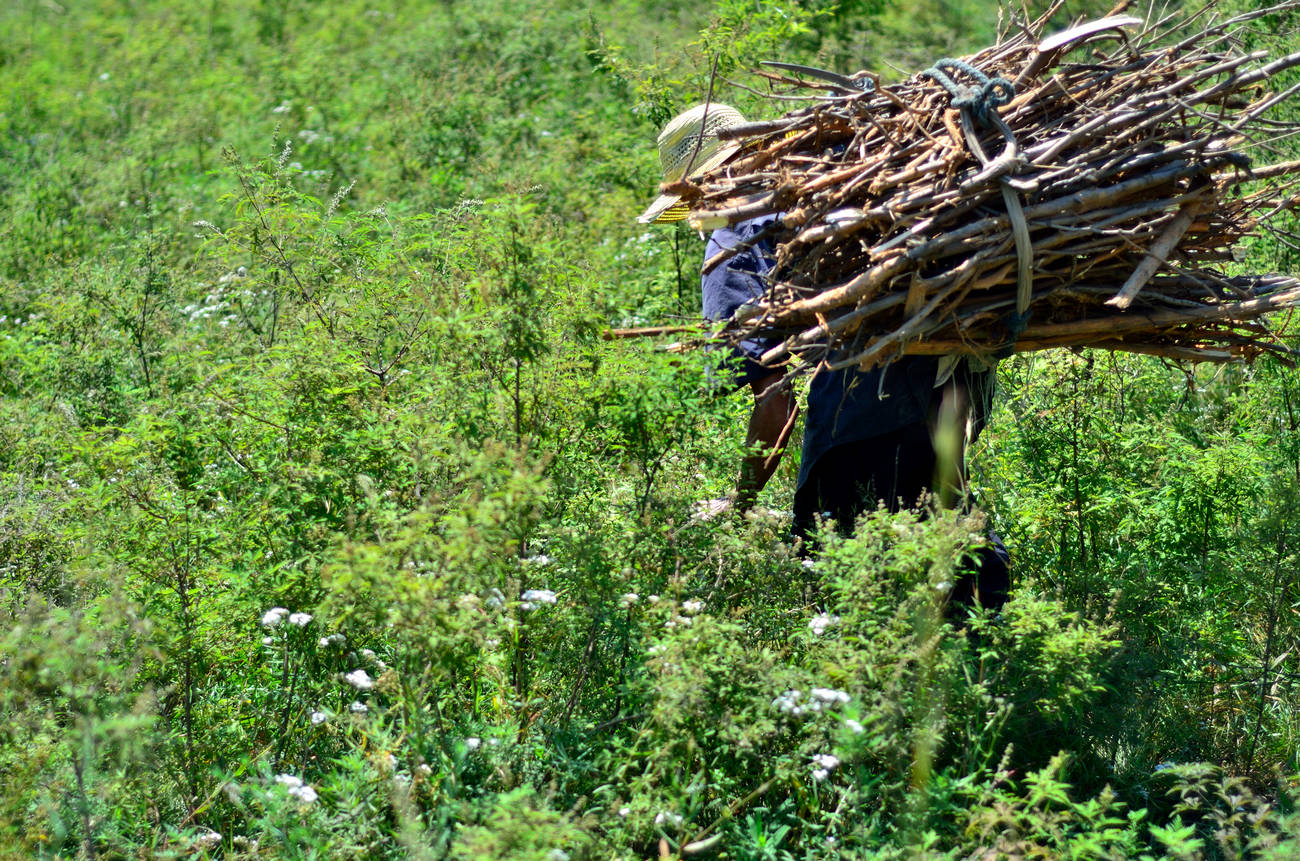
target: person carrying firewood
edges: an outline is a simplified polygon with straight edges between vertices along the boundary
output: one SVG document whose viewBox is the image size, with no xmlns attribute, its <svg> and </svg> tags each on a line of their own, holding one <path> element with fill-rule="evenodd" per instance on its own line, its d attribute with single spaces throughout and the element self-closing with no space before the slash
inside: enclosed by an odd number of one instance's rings
<svg viewBox="0 0 1300 861">
<path fill-rule="evenodd" d="M 923 505 L 931 496 L 944 505 L 967 504 L 965 446 L 981 432 L 991 407 L 994 379 L 992 370 L 973 370 L 965 360 L 905 356 L 885 367 L 864 372 L 854 369 L 815 372 L 809 385 L 801 463 L 794 500 L 793 533 L 809 545 L 822 521 L 834 521 L 843 535 L 851 531 L 858 516 L 882 504 L 892 511 Z M 755 400 L 745 439 L 752 453 L 744 458 L 734 492 L 728 498 L 701 503 L 704 518 L 749 509 L 777 467 L 799 408 L 782 370 L 763 366 L 757 360 L 772 344 L 754 340 L 735 347 L 732 365 L 735 387 L 749 386 Z M 708 321 L 728 320 L 738 308 L 761 295 L 774 264 L 774 248 L 763 232 L 780 216 L 772 214 L 716 229 L 708 240 L 705 261 L 724 250 L 740 248 L 722 264 L 702 274 L 703 312 Z M 696 106 L 671 119 L 657 140 L 666 185 L 722 166 L 740 147 L 720 139 L 718 132 L 746 122 L 735 108 L 717 103 Z M 1006 601 L 1009 584 L 1009 558 L 998 536 L 990 533 L 989 542 L 978 550 L 973 569 L 953 588 L 952 601 L 997 609 Z M 646 223 L 666 223 L 686 219 L 690 208 L 676 194 L 661 194 L 637 220 Z"/>
</svg>

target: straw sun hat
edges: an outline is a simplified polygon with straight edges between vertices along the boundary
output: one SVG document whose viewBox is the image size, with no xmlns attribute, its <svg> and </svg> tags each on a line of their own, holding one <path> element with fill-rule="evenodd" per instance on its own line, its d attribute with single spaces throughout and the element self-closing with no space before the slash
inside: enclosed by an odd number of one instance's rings
<svg viewBox="0 0 1300 861">
<path fill-rule="evenodd" d="M 745 118 L 734 108 L 723 104 L 714 103 L 697 105 L 680 114 L 668 123 L 657 139 L 665 185 L 678 182 L 688 175 L 697 176 L 722 164 L 740 148 L 739 143 L 723 142 L 717 137 L 720 130 L 745 123 Z M 643 223 L 662 223 L 680 221 L 687 217 L 690 208 L 681 201 L 680 195 L 665 194 L 658 197 L 637 219 Z"/>
</svg>

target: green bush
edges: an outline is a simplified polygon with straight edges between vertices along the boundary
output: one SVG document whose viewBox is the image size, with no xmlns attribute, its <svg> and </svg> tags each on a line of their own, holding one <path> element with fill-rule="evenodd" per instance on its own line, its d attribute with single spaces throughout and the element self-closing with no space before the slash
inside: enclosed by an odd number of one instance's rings
<svg viewBox="0 0 1300 861">
<path fill-rule="evenodd" d="M 1186 370 L 1135 357 L 1054 352 L 1002 362 L 996 416 L 971 458 L 982 507 L 974 512 L 872 513 L 810 557 L 788 535 L 794 453 L 749 515 L 701 521 L 694 506 L 732 488 L 749 398 L 720 393 L 713 356 L 600 337 L 604 328 L 697 319 L 700 242 L 686 227 L 648 229 L 632 222 L 659 181 L 652 140 L 666 117 L 710 92 L 760 118 L 776 109 L 736 80 L 760 58 L 909 70 L 988 40 L 996 20 L 987 4 L 880 2 L 524 4 L 249 0 L 218 4 L 22 1 L 0 15 L 0 486 L 0 857 L 459 858 L 1288 858 L 1297 838 L 1296 575 L 1300 379 L 1285 365 Z M 953 612 L 947 591 L 991 524 L 1008 540 L 1017 584 L 1001 614 Z M 1250 251 L 1267 265 L 1289 267 L 1290 250 L 1261 240 Z M 1261 44 L 1286 51 L 1294 39 L 1283 20 Z"/>
</svg>

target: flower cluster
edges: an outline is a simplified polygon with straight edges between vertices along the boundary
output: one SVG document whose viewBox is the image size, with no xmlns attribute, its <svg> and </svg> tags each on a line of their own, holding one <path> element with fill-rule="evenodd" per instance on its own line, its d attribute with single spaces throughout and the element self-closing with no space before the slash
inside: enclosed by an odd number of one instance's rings
<svg viewBox="0 0 1300 861">
<path fill-rule="evenodd" d="M 832 771 L 840 764 L 840 760 L 832 754 L 816 754 L 811 757 L 813 767 L 812 774 L 814 780 L 823 781 L 827 779 Z"/>
<path fill-rule="evenodd" d="M 261 617 L 260 624 L 267 629 L 276 627 L 289 615 L 289 611 L 285 608 L 281 607 L 274 607 L 269 610 Z"/>
<path fill-rule="evenodd" d="M 800 690 L 793 689 L 785 691 L 773 700 L 771 704 L 777 711 L 796 717 L 816 714 L 849 701 L 850 697 L 846 692 L 827 688 L 812 688 L 806 699 Z"/>
<path fill-rule="evenodd" d="M 269 629 L 277 627 L 287 618 L 289 623 L 298 627 L 305 627 L 314 619 L 311 614 L 303 612 L 290 612 L 287 608 L 277 606 L 272 608 L 264 613 L 260 620 L 260 626 Z"/>
<path fill-rule="evenodd" d="M 810 694 L 815 702 L 832 707 L 837 704 L 841 704 L 849 702 L 850 696 L 845 692 L 839 690 L 827 688 L 815 688 L 811 689 Z"/>
<path fill-rule="evenodd" d="M 373 687 L 374 681 L 364 669 L 357 669 L 352 672 L 345 675 L 344 679 L 346 682 L 359 690 L 368 690 Z"/>
<path fill-rule="evenodd" d="M 541 589 L 532 589 L 524 591 L 521 595 L 521 603 L 520 608 L 525 611 L 530 611 L 543 604 L 554 605 L 557 600 L 557 593 L 551 590 Z"/>
<path fill-rule="evenodd" d="M 314 803 L 318 799 L 318 794 L 311 786 L 304 783 L 299 777 L 288 774 L 278 774 L 275 779 L 276 783 L 286 787 L 288 794 L 304 804 Z"/>
<path fill-rule="evenodd" d="M 822 613 L 811 618 L 808 625 L 814 635 L 821 636 L 829 629 L 838 626 L 841 620 L 838 615 Z"/>
</svg>

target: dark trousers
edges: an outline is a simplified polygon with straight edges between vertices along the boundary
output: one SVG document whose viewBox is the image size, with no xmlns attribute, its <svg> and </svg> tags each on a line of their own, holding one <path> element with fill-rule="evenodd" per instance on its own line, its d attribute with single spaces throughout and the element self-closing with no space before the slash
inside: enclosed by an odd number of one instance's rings
<svg viewBox="0 0 1300 861">
<path fill-rule="evenodd" d="M 858 516 L 883 504 L 890 512 L 915 506 L 935 483 L 938 463 L 929 422 L 919 422 L 886 434 L 830 448 L 817 459 L 803 485 L 796 492 L 794 503 L 794 534 L 806 540 L 812 539 L 820 519 L 833 519 L 842 535 L 850 534 Z M 982 607 L 998 609 L 1006 602 L 1010 585 L 1009 555 L 999 537 L 990 531 L 987 544 L 973 552 L 974 558 L 962 566 L 962 572 L 950 595 L 952 604 L 970 606 L 978 602 Z"/>
</svg>

